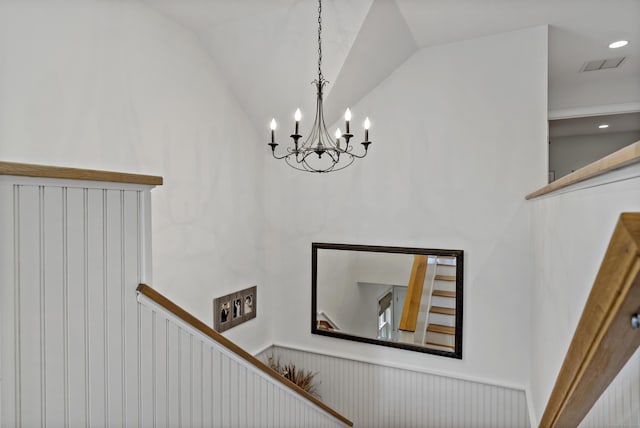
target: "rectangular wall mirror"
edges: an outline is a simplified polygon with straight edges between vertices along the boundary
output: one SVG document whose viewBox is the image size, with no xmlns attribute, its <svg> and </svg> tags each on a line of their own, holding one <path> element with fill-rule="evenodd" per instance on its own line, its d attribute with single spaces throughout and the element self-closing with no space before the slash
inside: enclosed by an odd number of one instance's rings
<svg viewBox="0 0 640 428">
<path fill-rule="evenodd" d="M 312 333 L 322 335 L 462 359 L 463 271 L 463 251 L 435 249 L 320 243 L 312 243 Z"/>
</svg>

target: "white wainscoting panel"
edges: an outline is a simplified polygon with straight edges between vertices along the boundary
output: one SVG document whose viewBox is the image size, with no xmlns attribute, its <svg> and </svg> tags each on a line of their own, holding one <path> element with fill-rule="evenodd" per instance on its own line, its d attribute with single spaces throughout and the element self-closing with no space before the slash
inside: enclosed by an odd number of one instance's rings
<svg viewBox="0 0 640 428">
<path fill-rule="evenodd" d="M 3 207 L 0 225 L 2 236 L 0 302 L 2 313 L 2 393 L 2 427 L 74 426 L 134 426 L 140 423 L 139 364 L 140 343 L 138 306 L 135 289 L 142 278 L 145 257 L 142 224 L 148 220 L 143 215 L 149 186 L 115 185 L 47 179 L 18 179 L 14 183 L 4 176 L 0 185 L 0 197 Z"/>
<path fill-rule="evenodd" d="M 437 427 L 441 428 L 478 427 L 498 427 L 513 428 L 530 426 L 524 391 L 452 378 L 368 363 L 278 346 L 274 346 L 260 353 L 258 357 L 266 362 L 270 355 L 279 356 L 281 365 L 291 362 L 299 368 L 317 372 L 316 379 L 320 381 L 320 393 L 324 402 L 354 422 L 354 427 L 370 428 L 379 427 Z"/>
<path fill-rule="evenodd" d="M 140 295 L 140 335 L 142 339 L 141 354 L 142 399 L 141 412 L 144 426 L 177 426 L 242 427 L 341 427 L 345 425 L 313 404 L 238 357 L 229 350 L 173 316 L 144 297 Z"/>
<path fill-rule="evenodd" d="M 588 428 L 636 428 L 640 427 L 640 348 L 639 348 L 596 402 L 579 427 Z"/>
<path fill-rule="evenodd" d="M 136 291 L 138 284 L 149 279 L 150 186 L 63 180 L 0 177 L 0 410 L 1 427 L 239 427 L 344 427 L 341 422 L 210 339 L 150 302 L 140 304 Z"/>
</svg>

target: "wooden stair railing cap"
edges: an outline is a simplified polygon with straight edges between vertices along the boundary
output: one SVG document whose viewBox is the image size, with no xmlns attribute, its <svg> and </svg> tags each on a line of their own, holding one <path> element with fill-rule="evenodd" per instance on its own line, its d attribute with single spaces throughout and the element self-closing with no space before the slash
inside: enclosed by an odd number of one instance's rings
<svg viewBox="0 0 640 428">
<path fill-rule="evenodd" d="M 539 425 L 544 428 L 578 426 L 604 391 L 640 345 L 640 330 L 633 330 L 631 326 L 631 315 L 637 311 L 640 300 L 640 213 L 622 213 L 617 223 L 561 368 Z"/>
<path fill-rule="evenodd" d="M 525 198 L 528 200 L 536 198 L 584 181 L 604 174 L 610 171 L 615 170 L 640 162 L 640 140 L 609 155 L 583 167 L 529 194 Z"/>
<path fill-rule="evenodd" d="M 159 176 L 155 176 L 135 174 L 97 170 L 41 165 L 0 161 L 0 175 L 65 179 L 95 181 L 124 183 L 150 185 L 154 186 L 163 184 L 163 178 Z"/>
<path fill-rule="evenodd" d="M 144 284 L 139 284 L 137 291 L 180 319 L 243 359 L 275 380 L 311 402 L 324 411 L 348 426 L 353 426 L 352 422 L 319 400 L 273 370 L 248 352 L 217 332 L 148 285 Z"/>
</svg>

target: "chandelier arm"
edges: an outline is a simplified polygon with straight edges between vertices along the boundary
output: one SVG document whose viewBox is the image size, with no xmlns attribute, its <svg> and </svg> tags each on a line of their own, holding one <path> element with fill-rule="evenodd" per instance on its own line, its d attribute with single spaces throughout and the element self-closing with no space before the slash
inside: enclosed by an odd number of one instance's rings
<svg viewBox="0 0 640 428">
<path fill-rule="evenodd" d="M 279 160 L 284 159 L 288 157 L 292 154 L 295 152 L 290 148 L 285 149 L 289 152 L 284 155 L 278 157 L 275 153 L 275 146 L 272 151 L 272 154 L 275 159 Z M 277 147 L 277 144 L 276 145 Z"/>
<path fill-rule="evenodd" d="M 288 157 L 289 155 L 290 154 L 286 154 L 282 156 L 276 156 L 275 153 L 272 152 L 273 157 L 278 160 L 284 159 Z"/>
<path fill-rule="evenodd" d="M 365 157 L 368 153 L 368 150 L 365 150 L 364 154 L 360 155 L 358 155 L 354 153 L 349 153 L 349 155 L 353 156 L 353 157 L 361 159 Z"/>
</svg>

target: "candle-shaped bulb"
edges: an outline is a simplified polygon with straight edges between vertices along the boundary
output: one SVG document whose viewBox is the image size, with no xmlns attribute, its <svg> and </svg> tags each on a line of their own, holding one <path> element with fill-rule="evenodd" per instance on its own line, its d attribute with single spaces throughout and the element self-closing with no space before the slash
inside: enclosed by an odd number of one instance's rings
<svg viewBox="0 0 640 428">
<path fill-rule="evenodd" d="M 367 116 L 364 122 L 365 136 L 365 141 L 368 141 L 369 137 L 368 134 L 370 126 L 370 121 L 368 117 Z"/>
<path fill-rule="evenodd" d="M 336 141 L 337 140 L 339 140 L 342 136 L 342 134 L 339 128 L 337 128 L 335 132 Z"/>
<path fill-rule="evenodd" d="M 301 112 L 299 108 L 298 108 L 295 113 L 294 115 L 295 123 L 295 130 L 294 134 L 297 135 L 298 135 L 299 129 L 299 122 L 301 118 Z"/>
<path fill-rule="evenodd" d="M 271 132 L 271 143 L 274 143 L 275 141 L 275 130 L 277 126 L 275 119 L 276 118 L 272 118 L 272 120 L 270 124 Z M 273 147 L 275 147 L 274 145 Z"/>
<path fill-rule="evenodd" d="M 352 117 L 351 111 L 348 107 L 347 110 L 345 112 L 344 119 L 345 117 L 346 133 L 348 134 L 350 131 L 350 121 Z"/>
</svg>

